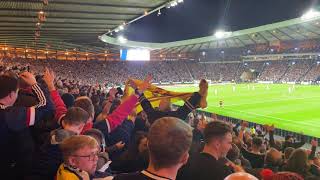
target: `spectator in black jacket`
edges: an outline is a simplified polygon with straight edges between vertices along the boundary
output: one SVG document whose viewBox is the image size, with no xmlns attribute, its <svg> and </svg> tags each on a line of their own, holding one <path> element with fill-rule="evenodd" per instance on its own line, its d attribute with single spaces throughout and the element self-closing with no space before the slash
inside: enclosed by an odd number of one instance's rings
<svg viewBox="0 0 320 180">
<path fill-rule="evenodd" d="M 210 180 L 214 177 L 215 180 L 222 180 L 229 175 L 233 173 L 237 169 L 241 169 L 235 165 L 230 162 L 225 158 L 228 152 L 232 146 L 232 127 L 225 123 L 221 121 L 215 121 L 208 123 L 204 131 L 204 136 L 205 144 L 204 148 L 202 152 L 191 156 L 188 162 L 184 167 L 180 169 L 176 180 Z M 227 166 L 230 164 L 232 167 Z"/>
<path fill-rule="evenodd" d="M 242 148 L 241 151 L 244 157 L 245 158 L 251 162 L 252 168 L 263 168 L 264 164 L 264 162 L 265 154 L 261 153 L 261 149 L 263 144 L 263 139 L 258 137 L 254 137 L 252 140 L 252 142 L 251 151 L 247 150 L 246 148 Z"/>
<path fill-rule="evenodd" d="M 192 134 L 191 127 L 182 121 L 176 118 L 170 117 L 166 117 L 158 120 L 154 122 L 150 129 L 148 136 L 148 145 L 150 161 L 147 169 L 137 173 L 116 176 L 114 180 L 147 180 L 160 179 L 176 179 L 177 173 L 181 166 L 187 162 L 189 156 L 188 152 L 191 144 L 192 138 Z"/>
<path fill-rule="evenodd" d="M 20 80 L 24 81 L 27 85 L 31 87 L 32 92 L 36 97 L 38 103 L 32 107 L 13 106 L 18 96 L 19 86 L 19 81 L 16 77 L 4 75 L 0 75 L 0 145 L 1 149 L 0 150 L 1 158 L 0 167 L 4 177 L 11 179 L 20 178 L 26 175 L 31 166 L 33 149 L 34 151 L 34 146 L 29 127 L 34 125 L 40 119 L 39 112 L 46 104 L 47 100 L 42 90 L 37 84 L 35 77 L 30 72 L 25 72 L 20 75 Z"/>
</svg>

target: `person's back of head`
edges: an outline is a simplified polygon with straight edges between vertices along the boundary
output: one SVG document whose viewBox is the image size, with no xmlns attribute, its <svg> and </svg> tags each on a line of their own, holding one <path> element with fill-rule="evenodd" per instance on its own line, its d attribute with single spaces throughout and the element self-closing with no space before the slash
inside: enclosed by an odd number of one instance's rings
<svg viewBox="0 0 320 180">
<path fill-rule="evenodd" d="M 232 146 L 232 130 L 231 126 L 226 123 L 222 121 L 213 121 L 209 123 L 205 127 L 204 131 L 205 149 L 209 148 L 212 153 L 213 150 L 217 157 L 214 158 L 218 159 L 224 157 L 225 157 Z"/>
<path fill-rule="evenodd" d="M 100 147 L 102 152 L 104 152 L 106 147 L 106 143 L 104 134 L 98 129 L 93 128 L 89 130 L 88 130 L 83 133 L 83 135 L 87 135 L 92 137 L 95 138 L 98 143 Z"/>
<path fill-rule="evenodd" d="M 252 148 L 262 149 L 261 148 L 263 143 L 263 139 L 259 137 L 253 137 L 252 142 Z"/>
<path fill-rule="evenodd" d="M 282 161 L 282 153 L 276 149 L 274 148 L 272 148 L 268 150 L 265 157 L 265 164 L 268 166 L 276 167 L 281 165 Z"/>
<path fill-rule="evenodd" d="M 69 108 L 73 106 L 74 102 L 74 96 L 72 94 L 66 93 L 61 96 L 61 97 L 63 101 L 67 108 Z"/>
<path fill-rule="evenodd" d="M 224 179 L 225 180 L 257 180 L 259 179 L 254 176 L 248 173 L 244 172 L 238 172 L 236 173 L 231 174 Z"/>
<path fill-rule="evenodd" d="M 76 99 L 74 103 L 74 107 L 79 107 L 85 110 L 89 114 L 92 119 L 94 118 L 94 107 L 92 102 L 90 98 L 86 96 L 82 96 L 77 98 Z"/>
<path fill-rule="evenodd" d="M 188 152 L 192 142 L 192 130 L 190 126 L 181 120 L 176 118 L 170 117 L 165 117 L 157 120 L 153 123 L 148 134 L 148 146 L 149 150 L 150 162 L 155 170 L 174 167 L 180 168 L 184 164 L 187 162 L 189 156 Z"/>
<path fill-rule="evenodd" d="M 78 134 L 81 132 L 89 117 L 89 115 L 86 111 L 79 107 L 72 107 L 68 109 L 66 114 L 62 119 L 62 126 L 66 129 L 74 132 Z"/>
<path fill-rule="evenodd" d="M 4 101 L 1 103 L 8 106 L 9 106 L 13 105 L 17 98 L 19 85 L 18 79 L 12 76 L 2 75 L 0 77 L 0 85 L 1 83 L 0 90 L 0 100 Z"/>
<path fill-rule="evenodd" d="M 307 152 L 303 149 L 295 149 L 288 160 L 287 164 L 286 165 L 286 170 L 288 171 L 297 173 L 303 176 L 307 175 L 309 171 L 310 166 L 308 162 L 308 156 Z"/>
</svg>

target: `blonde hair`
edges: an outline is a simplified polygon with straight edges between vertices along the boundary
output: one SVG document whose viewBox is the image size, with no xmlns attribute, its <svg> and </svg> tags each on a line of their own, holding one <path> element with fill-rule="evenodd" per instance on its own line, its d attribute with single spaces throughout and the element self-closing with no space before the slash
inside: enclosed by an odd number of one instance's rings
<svg viewBox="0 0 320 180">
<path fill-rule="evenodd" d="M 91 148 L 99 148 L 98 142 L 93 138 L 89 136 L 83 135 L 74 135 L 76 136 L 72 136 L 62 141 L 61 145 L 60 143 L 60 148 L 63 154 L 64 161 L 66 162 L 70 156 L 74 155 L 75 152 L 87 146 Z"/>
</svg>

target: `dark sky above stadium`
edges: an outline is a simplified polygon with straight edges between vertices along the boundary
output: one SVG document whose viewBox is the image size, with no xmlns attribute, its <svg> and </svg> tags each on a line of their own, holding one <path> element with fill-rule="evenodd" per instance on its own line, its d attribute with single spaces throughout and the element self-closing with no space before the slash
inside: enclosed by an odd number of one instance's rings
<svg viewBox="0 0 320 180">
<path fill-rule="evenodd" d="M 214 34 L 215 30 L 222 27 L 230 31 L 240 30 L 290 19 L 299 17 L 310 8 L 319 5 L 318 0 L 184 0 L 185 2 L 173 8 L 167 9 L 163 9 L 161 16 L 157 17 L 157 13 L 148 16 L 128 26 L 123 33 L 130 40 L 153 42 L 166 42 L 201 37 Z M 229 1 L 229 6 L 227 5 Z"/>
</svg>

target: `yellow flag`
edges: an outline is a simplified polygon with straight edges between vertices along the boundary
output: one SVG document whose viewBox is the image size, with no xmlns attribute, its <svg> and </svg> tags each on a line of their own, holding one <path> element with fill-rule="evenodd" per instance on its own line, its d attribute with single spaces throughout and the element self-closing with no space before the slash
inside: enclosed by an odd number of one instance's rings
<svg viewBox="0 0 320 180">
<path fill-rule="evenodd" d="M 188 100 L 191 96 L 192 96 L 193 92 L 175 92 L 166 90 L 158 87 L 154 85 L 151 85 L 148 89 L 144 91 L 144 94 L 145 96 L 150 102 L 154 108 L 159 106 L 161 100 L 164 99 L 170 99 L 170 102 L 173 103 L 183 100 L 184 101 Z M 134 89 L 128 85 L 128 83 L 127 82 L 125 87 L 124 94 L 124 99 L 134 93 Z M 138 88 L 139 86 L 139 85 L 143 83 L 143 81 L 134 79 L 130 79 L 137 85 Z M 143 110 L 139 102 L 136 106 L 136 110 L 138 114 L 140 112 Z"/>
</svg>

